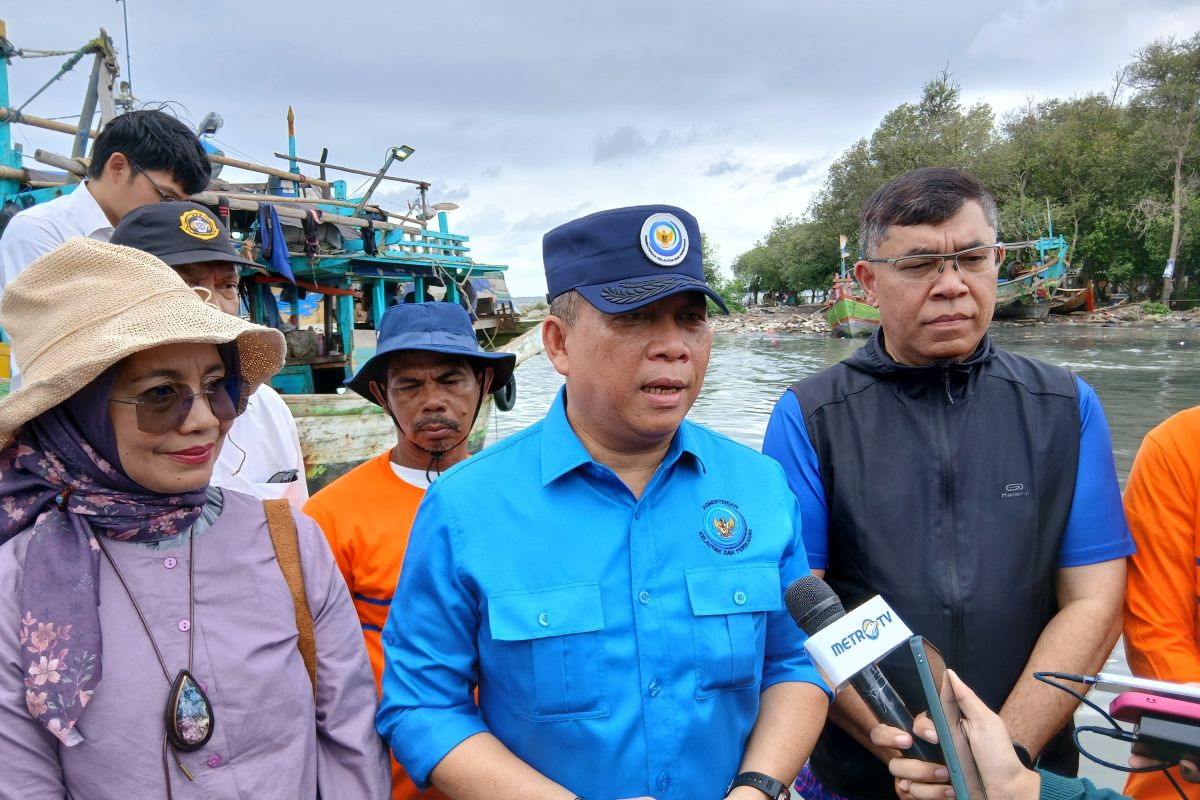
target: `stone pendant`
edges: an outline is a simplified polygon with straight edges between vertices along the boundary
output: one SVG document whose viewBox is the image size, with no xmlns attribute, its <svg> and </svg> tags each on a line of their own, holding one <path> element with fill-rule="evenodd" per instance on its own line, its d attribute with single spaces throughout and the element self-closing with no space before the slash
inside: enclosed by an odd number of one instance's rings
<svg viewBox="0 0 1200 800">
<path fill-rule="evenodd" d="M 200 749 L 209 741 L 214 729 L 215 719 L 211 703 L 198 683 L 188 670 L 181 669 L 172 685 L 165 714 L 167 737 L 176 750 L 188 752 Z"/>
</svg>

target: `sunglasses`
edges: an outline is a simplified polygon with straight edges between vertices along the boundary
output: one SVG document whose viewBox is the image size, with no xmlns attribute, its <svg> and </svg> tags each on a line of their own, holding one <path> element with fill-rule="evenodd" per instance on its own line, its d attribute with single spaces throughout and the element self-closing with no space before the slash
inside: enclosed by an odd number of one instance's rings
<svg viewBox="0 0 1200 800">
<path fill-rule="evenodd" d="M 197 392 L 185 383 L 166 383 L 155 386 L 131 398 L 110 397 L 109 401 L 136 406 L 137 428 L 144 433 L 159 434 L 179 429 L 188 418 L 197 395 L 202 395 L 206 400 L 213 415 L 221 422 L 233 421 L 239 414 L 234 397 L 241 397 L 241 379 L 234 377 L 226 377 L 209 384 Z"/>
</svg>

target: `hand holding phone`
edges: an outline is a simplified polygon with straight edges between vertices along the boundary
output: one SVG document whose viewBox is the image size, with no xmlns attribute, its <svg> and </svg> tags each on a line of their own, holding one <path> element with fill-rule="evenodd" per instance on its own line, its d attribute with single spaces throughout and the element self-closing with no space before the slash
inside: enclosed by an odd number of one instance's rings
<svg viewBox="0 0 1200 800">
<path fill-rule="evenodd" d="M 934 725 L 956 800 L 986 800 L 987 794 L 973 755 L 972 744 L 968 738 L 965 725 L 954 684 L 939 652 L 921 636 L 915 636 L 908 640 L 929 708 L 929 715 Z M 1021 767 L 1006 733 L 1003 739 L 1004 748 L 1015 763 Z M 1002 730 L 1004 724 L 996 717 Z"/>
</svg>

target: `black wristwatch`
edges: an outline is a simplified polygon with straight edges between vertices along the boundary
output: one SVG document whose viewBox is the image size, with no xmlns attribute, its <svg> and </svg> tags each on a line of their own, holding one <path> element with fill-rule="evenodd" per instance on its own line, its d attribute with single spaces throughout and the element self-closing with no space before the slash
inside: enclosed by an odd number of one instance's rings
<svg viewBox="0 0 1200 800">
<path fill-rule="evenodd" d="M 771 800 L 790 800 L 790 789 L 786 784 L 764 774 L 756 772 L 743 772 L 734 778 L 727 789 L 726 796 L 737 786 L 751 786 L 763 792 Z"/>
<path fill-rule="evenodd" d="M 1027 769 L 1034 770 L 1034 761 L 1028 749 L 1016 741 L 1013 741 L 1013 747 L 1020 762 Z"/>
</svg>

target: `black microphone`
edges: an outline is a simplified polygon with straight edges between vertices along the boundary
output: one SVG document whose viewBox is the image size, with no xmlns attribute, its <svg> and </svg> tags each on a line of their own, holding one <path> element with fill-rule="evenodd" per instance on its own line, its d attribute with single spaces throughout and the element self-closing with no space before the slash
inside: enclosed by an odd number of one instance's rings
<svg viewBox="0 0 1200 800">
<path fill-rule="evenodd" d="M 913 735 L 913 718 L 901 698 L 876 665 L 871 664 L 848 680 L 878 720 L 912 735 L 913 746 L 903 751 L 905 756 L 933 763 L 944 763 L 944 758 L 939 747 Z M 790 614 L 796 623 L 807 635 L 811 636 L 846 615 L 839 598 L 829 585 L 812 574 L 795 580 L 785 591 L 785 603 Z"/>
</svg>

